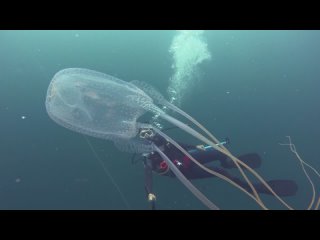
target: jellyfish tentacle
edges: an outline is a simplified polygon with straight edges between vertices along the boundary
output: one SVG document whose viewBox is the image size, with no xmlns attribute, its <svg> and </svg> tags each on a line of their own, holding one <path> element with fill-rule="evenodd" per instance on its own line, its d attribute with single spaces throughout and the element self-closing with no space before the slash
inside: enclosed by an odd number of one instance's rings
<svg viewBox="0 0 320 240">
<path fill-rule="evenodd" d="M 312 189 L 312 196 L 309 204 L 307 209 L 309 210 L 312 209 L 313 205 L 314 205 L 316 196 L 316 192 L 314 184 L 310 176 L 307 171 L 306 172 L 305 166 L 309 167 L 320 179 L 320 175 L 319 172 L 315 169 L 311 165 L 307 163 L 302 159 L 298 153 L 294 144 L 293 144 L 290 136 L 285 136 L 287 137 L 289 142 L 287 143 L 279 143 L 279 145 L 285 146 L 289 146 L 291 152 L 294 153 L 300 164 L 302 169 L 310 184 Z M 318 209 L 320 202 L 320 196 L 318 200 L 318 201 L 315 205 L 314 209 Z"/>
</svg>

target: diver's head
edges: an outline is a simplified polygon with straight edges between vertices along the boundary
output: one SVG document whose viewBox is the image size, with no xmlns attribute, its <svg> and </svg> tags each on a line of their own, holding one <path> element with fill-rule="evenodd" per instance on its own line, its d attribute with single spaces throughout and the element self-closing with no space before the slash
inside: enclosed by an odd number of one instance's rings
<svg viewBox="0 0 320 240">
<path fill-rule="evenodd" d="M 139 137 L 144 139 L 148 139 L 148 140 L 152 139 L 155 134 L 153 130 L 150 128 L 143 128 L 139 129 Z"/>
<path fill-rule="evenodd" d="M 167 142 L 163 137 L 158 134 L 155 133 L 152 128 L 141 128 L 139 131 L 139 136 L 140 138 L 148 140 L 152 142 L 158 146 L 161 146 L 166 144 Z"/>
</svg>

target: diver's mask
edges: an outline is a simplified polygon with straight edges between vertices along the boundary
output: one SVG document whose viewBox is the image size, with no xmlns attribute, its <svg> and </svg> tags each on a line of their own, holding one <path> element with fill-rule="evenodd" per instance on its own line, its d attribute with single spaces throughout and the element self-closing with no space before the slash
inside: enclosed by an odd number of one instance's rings
<svg viewBox="0 0 320 240">
<path fill-rule="evenodd" d="M 140 138 L 147 139 L 152 139 L 155 135 L 154 131 L 152 129 L 148 128 L 144 129 L 141 129 L 139 133 Z"/>
</svg>

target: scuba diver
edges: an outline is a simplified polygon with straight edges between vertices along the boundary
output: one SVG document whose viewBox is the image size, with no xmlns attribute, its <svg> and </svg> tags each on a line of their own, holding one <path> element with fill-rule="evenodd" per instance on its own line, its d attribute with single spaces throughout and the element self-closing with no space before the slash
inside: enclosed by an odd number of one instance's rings
<svg viewBox="0 0 320 240">
<path fill-rule="evenodd" d="M 235 168 L 237 167 L 232 160 L 224 154 L 210 146 L 206 145 L 196 145 L 196 146 L 178 142 L 178 144 L 200 163 L 208 168 L 221 174 L 238 184 L 252 194 L 252 190 L 247 182 L 231 174 L 228 170 Z M 188 157 L 164 138 L 155 133 L 150 129 L 140 129 L 140 137 L 152 142 L 160 148 L 169 158 L 187 179 L 201 179 L 203 178 L 216 177 L 201 168 L 197 165 Z M 151 209 L 154 210 L 155 206 L 156 197 L 153 191 L 152 184 L 152 174 L 156 173 L 162 176 L 175 177 L 174 173 L 172 172 L 167 164 L 157 152 L 152 152 L 143 154 L 143 160 L 145 175 L 145 190 L 147 195 L 147 199 L 151 204 Z M 267 182 L 276 193 L 280 196 L 291 196 L 295 195 L 298 189 L 297 184 L 291 180 L 269 180 Z M 254 169 L 260 167 L 261 163 L 261 157 L 256 153 L 249 153 L 238 156 L 238 159 Z M 259 193 L 272 195 L 270 191 L 261 183 L 253 184 L 257 192 Z M 229 138 L 217 145 L 225 145 L 229 144 Z M 216 161 L 220 162 L 220 166 L 214 165 L 212 164 Z"/>
</svg>

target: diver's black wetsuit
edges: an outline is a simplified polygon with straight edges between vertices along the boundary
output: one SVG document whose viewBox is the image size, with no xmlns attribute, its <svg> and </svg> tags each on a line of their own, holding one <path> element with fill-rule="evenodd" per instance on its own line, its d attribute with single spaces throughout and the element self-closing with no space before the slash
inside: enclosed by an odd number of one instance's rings
<svg viewBox="0 0 320 240">
<path fill-rule="evenodd" d="M 221 174 L 235 182 L 244 188 L 249 192 L 252 192 L 252 190 L 246 181 L 240 179 L 230 174 L 228 170 L 236 167 L 232 160 L 222 153 L 209 146 L 196 146 L 179 143 L 184 149 L 200 163 L 212 170 Z M 158 135 L 154 135 L 150 140 L 160 148 L 176 166 L 188 179 L 198 179 L 212 177 L 214 176 L 201 168 L 197 165 L 184 154 L 174 146 Z M 166 163 L 156 151 L 145 156 L 144 161 L 146 181 L 146 185 L 145 185 L 147 193 L 152 193 L 152 172 L 155 172 L 161 175 L 166 176 L 175 177 L 174 173 L 171 171 Z M 279 196 L 291 196 L 296 194 L 297 186 L 295 182 L 291 180 L 272 180 L 267 182 Z M 238 159 L 242 161 L 252 168 L 258 168 L 261 164 L 261 159 L 257 153 L 249 153 L 238 157 Z M 272 194 L 263 184 L 259 183 L 257 184 L 253 184 L 258 193 Z M 213 161 L 220 161 L 220 166 L 212 166 Z"/>
</svg>

